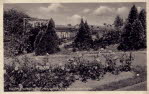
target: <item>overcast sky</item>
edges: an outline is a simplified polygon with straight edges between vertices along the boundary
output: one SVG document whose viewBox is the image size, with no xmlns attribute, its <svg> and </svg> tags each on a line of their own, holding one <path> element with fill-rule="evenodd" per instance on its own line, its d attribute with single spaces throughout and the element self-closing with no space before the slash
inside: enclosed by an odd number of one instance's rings
<svg viewBox="0 0 149 94">
<path fill-rule="evenodd" d="M 131 7 L 135 4 L 139 11 L 144 8 L 146 7 L 145 3 L 130 3 L 131 2 L 127 3 L 47 3 L 42 4 L 37 3 L 21 4 L 5 4 L 4 6 L 4 10 L 6 10 L 12 8 L 25 12 L 32 17 L 35 17 L 45 19 L 49 19 L 52 17 L 57 25 L 61 25 L 73 24 L 71 25 L 77 24 L 80 22 L 80 18 L 82 18 L 87 19 L 88 23 L 94 25 L 103 25 L 103 23 L 105 23 L 112 24 L 116 16 L 116 15 L 120 15 L 123 19 L 126 19 L 130 10 Z"/>
</svg>

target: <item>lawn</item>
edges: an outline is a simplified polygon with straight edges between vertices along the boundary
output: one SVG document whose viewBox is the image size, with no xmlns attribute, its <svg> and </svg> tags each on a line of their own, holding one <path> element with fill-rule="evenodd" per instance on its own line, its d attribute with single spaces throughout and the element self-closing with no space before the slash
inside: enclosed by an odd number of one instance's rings
<svg viewBox="0 0 149 94">
<path fill-rule="evenodd" d="M 34 56 L 34 54 L 33 53 L 29 54 L 26 54 L 27 57 L 36 62 L 33 63 L 38 63 L 42 64 L 43 59 L 46 57 L 48 57 L 49 63 L 53 65 L 58 64 L 64 64 L 68 61 L 67 60 L 73 57 L 76 57 L 83 54 L 83 58 L 87 60 L 94 60 L 98 53 L 98 51 L 83 51 L 79 52 L 72 52 L 68 54 L 70 55 L 66 54 L 59 53 L 45 56 Z M 134 65 L 145 66 L 146 66 L 147 58 L 146 60 L 147 56 L 145 51 L 135 51 L 137 52 L 132 52 L 133 56 L 135 56 L 134 61 L 132 64 Z M 11 62 L 12 58 L 10 58 L 6 57 L 4 61 L 5 63 L 6 64 L 11 65 Z M 25 56 L 23 55 L 16 57 L 20 59 L 21 62 L 23 60 L 21 59 Z M 124 52 L 115 52 L 118 56 Z M 129 55 L 129 52 L 125 52 L 128 53 Z M 105 54 L 107 54 L 106 52 Z"/>
</svg>

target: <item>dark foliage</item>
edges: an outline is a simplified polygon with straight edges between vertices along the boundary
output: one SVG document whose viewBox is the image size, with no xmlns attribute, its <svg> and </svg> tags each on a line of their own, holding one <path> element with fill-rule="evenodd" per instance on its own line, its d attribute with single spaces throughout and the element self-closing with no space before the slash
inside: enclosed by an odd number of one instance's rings
<svg viewBox="0 0 149 94">
<path fill-rule="evenodd" d="M 137 18 L 138 20 L 138 13 L 137 9 L 135 5 L 134 4 L 130 11 L 128 17 L 128 21 L 131 25 Z"/>
<path fill-rule="evenodd" d="M 45 64 L 40 65 L 36 63 L 31 60 L 26 56 L 23 58 L 24 62 L 19 65 L 19 67 L 16 66 L 17 63 L 20 63 L 20 61 L 16 58 L 14 62 L 12 62 L 12 65 L 5 65 L 4 67 L 5 71 L 4 78 L 4 90 L 7 91 L 32 91 L 37 88 L 39 88 L 39 91 L 57 91 L 64 90 L 77 80 L 79 80 L 86 83 L 89 79 L 94 80 L 99 80 L 104 77 L 104 76 L 107 72 L 117 75 L 121 72 L 126 71 L 131 71 L 131 66 L 133 58 L 131 54 L 130 55 L 130 56 L 126 58 L 123 57 L 124 55 L 120 58 L 120 62 L 122 65 L 117 66 L 116 63 L 115 59 L 111 59 L 107 57 L 106 58 L 106 64 L 107 62 L 108 66 L 106 66 L 95 60 L 91 62 L 90 61 L 82 60 L 82 59 L 78 57 L 72 58 L 74 59 L 69 59 L 67 63 L 63 65 L 59 66 L 60 65 L 54 65 L 50 66 Z M 45 61 L 42 63 L 50 63 L 50 62 L 42 60 Z M 27 88 L 29 89 L 24 89 Z M 21 88 L 20 86 L 21 84 Z"/>
<path fill-rule="evenodd" d="M 145 9 L 142 9 L 139 15 L 139 19 L 141 22 L 144 29 L 146 30 L 146 13 Z"/>
<path fill-rule="evenodd" d="M 128 17 L 128 21 L 125 25 L 123 32 L 123 34 L 121 36 L 121 41 L 119 46 L 118 47 L 119 50 L 126 50 L 124 51 L 133 50 L 138 50 L 144 48 L 146 48 L 146 34 L 145 30 L 146 26 L 145 27 L 146 23 L 146 20 L 145 13 L 144 9 L 141 11 L 139 15 L 138 16 L 137 9 L 135 6 L 135 4 L 131 9 Z"/>
<path fill-rule="evenodd" d="M 38 34 L 35 39 L 34 44 L 34 48 L 36 49 L 37 48 L 41 38 L 42 38 L 42 37 L 44 33 L 45 32 L 41 31 L 39 32 L 38 33 Z"/>
<path fill-rule="evenodd" d="M 34 46 L 35 46 L 35 54 L 38 55 L 44 55 L 48 53 L 49 54 L 51 54 L 59 51 L 60 50 L 58 46 L 59 42 L 59 39 L 56 33 L 55 26 L 53 19 L 50 19 L 46 32 L 43 32 L 43 35 L 42 32 L 39 32 L 39 33 L 36 38 Z"/>
<path fill-rule="evenodd" d="M 38 34 L 42 34 L 40 32 L 45 32 L 46 29 L 47 29 L 47 26 L 43 25 L 42 26 L 37 26 L 37 27 L 33 28 L 30 29 L 29 34 L 30 34 L 29 38 L 28 38 L 28 44 L 29 44 L 29 47 L 27 48 L 27 53 L 33 52 L 37 46 L 35 44 L 38 44 L 39 43 L 39 39 L 40 39 L 41 35 L 38 35 Z M 36 40 L 36 37 L 38 35 L 37 40 Z M 37 43 L 35 43 L 35 39 Z M 39 36 L 40 36 L 40 37 Z"/>
<path fill-rule="evenodd" d="M 133 46 L 132 40 L 133 38 L 131 34 L 132 30 L 132 28 L 131 24 L 127 23 L 125 26 L 122 34 L 121 37 L 120 45 L 118 47 L 119 50 L 123 50 L 121 49 L 126 50 L 131 50 L 131 49 Z"/>
<path fill-rule="evenodd" d="M 121 31 L 120 30 L 116 31 L 117 30 L 112 30 L 107 33 L 103 35 L 104 36 L 100 38 L 95 40 L 94 43 L 94 48 L 97 49 L 99 48 L 97 47 L 105 48 L 107 46 L 115 44 L 118 44 L 120 41 L 121 36 L 119 35 L 121 35 Z"/>
<path fill-rule="evenodd" d="M 20 11 L 18 11 L 14 9 L 9 9 L 11 10 L 4 11 L 4 40 L 6 40 L 7 40 L 7 42 L 5 41 L 5 43 L 3 43 L 8 45 L 4 45 L 5 47 L 4 46 L 5 50 L 5 54 L 9 54 L 9 56 L 19 55 L 19 54 L 23 53 L 23 50 L 27 49 L 29 46 L 28 42 L 27 42 L 29 35 L 30 37 L 29 33 L 26 32 L 23 27 L 23 21 L 24 23 L 23 19 L 25 18 L 29 18 L 30 17 L 26 14 Z"/>
<path fill-rule="evenodd" d="M 119 15 L 117 16 L 116 17 L 114 23 L 114 25 L 116 29 L 120 29 L 123 25 L 123 20 Z"/>
<path fill-rule="evenodd" d="M 140 50 L 138 49 L 144 48 L 144 44 L 145 34 L 144 29 L 140 20 L 134 20 L 136 21 L 132 24 L 132 28 L 133 30 L 132 34 L 133 40 L 132 38 L 133 44 L 133 48 L 136 50 Z"/>
<path fill-rule="evenodd" d="M 92 40 L 90 32 L 90 29 L 86 21 L 85 24 L 82 18 L 81 20 L 80 26 L 77 36 L 76 34 L 76 39 L 74 41 L 74 47 L 79 49 L 80 50 L 89 50 L 92 46 L 93 41 Z"/>
<path fill-rule="evenodd" d="M 30 35 L 28 40 L 28 44 L 30 44 L 30 47 L 27 48 L 27 52 L 29 53 L 34 51 L 34 42 L 36 37 L 40 31 L 40 28 L 32 28 L 30 31 Z"/>
<path fill-rule="evenodd" d="M 9 9 L 11 10 L 4 11 L 4 30 L 10 33 L 14 33 L 17 34 L 15 33 L 22 34 L 23 30 L 23 18 L 30 18 L 28 15 L 20 11 L 18 11 L 14 9 Z"/>
<path fill-rule="evenodd" d="M 124 51 L 131 50 L 138 50 L 142 48 L 144 48 L 144 36 L 145 38 L 144 34 L 144 30 L 142 25 L 140 21 L 138 20 L 137 20 L 131 25 L 132 24 L 127 24 L 125 27 L 125 29 L 121 37 L 122 37 L 120 44 L 118 48 L 120 50 L 126 50 Z"/>
<path fill-rule="evenodd" d="M 143 43 L 145 49 L 146 47 L 146 13 L 145 9 L 142 9 L 139 15 L 139 19 L 141 22 L 144 29 L 144 45 Z"/>
</svg>

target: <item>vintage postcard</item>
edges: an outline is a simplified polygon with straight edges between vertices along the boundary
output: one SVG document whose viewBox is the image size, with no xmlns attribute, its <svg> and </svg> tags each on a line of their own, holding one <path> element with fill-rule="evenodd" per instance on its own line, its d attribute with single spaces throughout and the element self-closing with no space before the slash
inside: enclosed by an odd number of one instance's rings
<svg viewBox="0 0 149 94">
<path fill-rule="evenodd" d="M 73 2 L 67 0 L 63 2 L 49 0 L 43 2 L 39 0 L 23 1 L 15 0 L 14 2 L 10 0 L 4 0 L 2 4 L 1 21 L 2 26 L 1 39 L 3 45 L 1 49 L 3 60 L 1 66 L 2 67 L 1 72 L 2 78 L 1 92 L 6 93 L 15 92 L 19 93 L 28 92 L 53 92 L 62 91 L 60 92 L 69 91 L 73 92 L 76 91 L 122 91 L 141 91 L 141 94 L 147 93 L 147 13 L 148 6 L 147 1 L 133 0 L 128 1 L 110 0 L 110 2 L 102 0 L 101 2 L 96 0 L 90 1 L 81 1 Z"/>
</svg>

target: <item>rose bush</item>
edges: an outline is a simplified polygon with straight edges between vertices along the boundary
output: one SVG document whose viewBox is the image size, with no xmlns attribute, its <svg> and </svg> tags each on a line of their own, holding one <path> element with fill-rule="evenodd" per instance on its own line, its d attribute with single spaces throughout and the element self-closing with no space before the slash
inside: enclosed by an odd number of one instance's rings
<svg viewBox="0 0 149 94">
<path fill-rule="evenodd" d="M 73 57 L 67 60 L 67 63 L 65 64 L 60 63 L 59 65 L 53 65 L 49 64 L 48 56 L 46 56 L 43 60 L 43 64 L 39 64 L 34 62 L 31 60 L 26 56 L 25 55 L 23 59 L 23 64 L 21 63 L 19 59 L 15 58 L 14 59 L 11 66 L 9 65 L 5 65 L 4 68 L 4 87 L 5 91 L 34 91 L 32 90 L 47 91 L 64 90 L 77 80 L 79 80 L 83 82 L 87 82 L 88 79 L 95 80 L 99 80 L 105 76 L 103 75 L 109 72 L 113 74 L 118 75 L 119 72 L 126 71 L 130 71 L 131 69 L 131 64 L 133 60 L 132 53 L 129 54 L 129 55 L 125 53 L 119 56 L 117 56 L 114 52 L 110 51 L 109 50 L 107 54 L 105 50 L 104 54 L 103 52 L 99 52 L 95 57 L 93 61 L 89 61 L 84 59 L 84 55 L 76 55 L 79 57 Z M 29 89 L 24 89 L 26 88 L 31 88 Z M 99 57 L 103 56 L 102 57 L 102 58 Z M 15 88 L 17 89 L 12 89 Z"/>
</svg>

